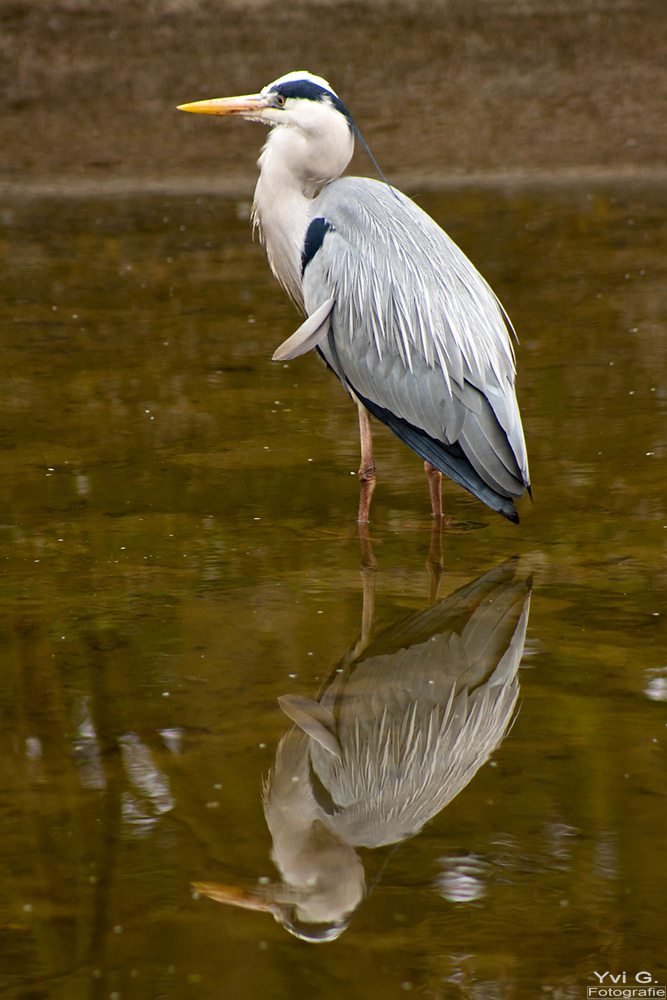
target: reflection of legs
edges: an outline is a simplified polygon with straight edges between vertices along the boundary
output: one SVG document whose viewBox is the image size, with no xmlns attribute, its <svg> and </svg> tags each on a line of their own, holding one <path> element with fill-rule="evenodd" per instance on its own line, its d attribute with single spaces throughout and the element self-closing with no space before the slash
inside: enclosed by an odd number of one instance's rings
<svg viewBox="0 0 667 1000">
<path fill-rule="evenodd" d="M 433 516 L 437 518 L 442 517 L 441 486 L 442 480 L 442 473 L 438 470 L 429 462 L 425 460 L 424 467 L 428 480 L 431 502 Z"/>
<path fill-rule="evenodd" d="M 433 520 L 431 531 L 430 546 L 426 562 L 426 566 L 431 580 L 430 597 L 430 603 L 435 602 L 438 596 L 440 581 L 443 571 L 442 540 L 442 517 Z"/>
<path fill-rule="evenodd" d="M 359 534 L 361 550 L 361 565 L 360 569 L 362 580 L 363 596 L 361 636 L 355 648 L 354 655 L 358 656 L 369 642 L 374 619 L 377 570 L 377 562 L 373 550 L 371 540 L 369 536 L 367 523 L 359 523 Z"/>
<path fill-rule="evenodd" d="M 442 473 L 427 461 L 424 461 L 424 468 L 428 480 L 433 518 L 429 551 L 426 562 L 426 566 L 431 579 L 431 590 L 430 599 L 432 603 L 437 599 L 441 575 L 443 571 L 442 556 L 442 525 L 443 521 L 441 493 Z"/>
<path fill-rule="evenodd" d="M 374 620 L 377 571 L 377 561 L 374 553 L 367 523 L 363 521 L 358 527 L 361 559 L 360 568 L 363 599 L 362 612 L 361 635 L 352 652 L 352 659 L 359 657 L 370 641 Z M 430 604 L 437 600 L 441 577 L 444 571 L 442 548 L 442 518 L 434 519 L 431 529 L 429 550 L 425 564 L 430 578 Z"/>
<path fill-rule="evenodd" d="M 360 442 L 361 446 L 361 462 L 359 470 L 360 493 L 358 522 L 363 524 L 368 522 L 370 505 L 376 481 L 376 476 L 370 420 L 370 414 L 361 402 L 357 401 L 359 413 Z"/>
</svg>

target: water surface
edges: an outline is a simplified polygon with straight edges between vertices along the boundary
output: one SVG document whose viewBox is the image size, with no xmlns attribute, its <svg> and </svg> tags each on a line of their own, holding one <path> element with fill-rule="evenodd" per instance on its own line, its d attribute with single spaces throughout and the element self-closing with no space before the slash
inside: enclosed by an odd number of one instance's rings
<svg viewBox="0 0 667 1000">
<path fill-rule="evenodd" d="M 510 525 L 453 485 L 446 487 L 441 600 L 515 558 L 512 573 L 533 592 L 513 726 L 463 789 L 412 836 L 393 846 L 354 847 L 366 893 L 335 940 L 316 945 L 300 940 L 264 912 L 192 897 L 191 883 L 218 883 L 250 895 L 280 881 L 261 793 L 291 724 L 277 697 L 317 700 L 374 635 L 396 635 L 433 601 L 431 517 L 421 462 L 381 427 L 375 435 L 379 474 L 368 545 L 361 548 L 356 526 L 358 446 L 355 410 L 333 378 L 310 356 L 282 366 L 268 359 L 300 321 L 270 278 L 260 247 L 249 240 L 247 203 L 210 197 L 98 200 L 6 199 L 1 207 L 1 548 L 0 613 L 2 622 L 0 840 L 2 867 L 0 984 L 6 997 L 350 997 L 583 997 L 595 971 L 650 971 L 659 983 L 667 980 L 665 919 L 667 824 L 666 502 L 667 340 L 665 193 L 656 186 L 506 186 L 414 193 L 480 267 L 502 299 L 519 334 L 519 390 L 536 501 L 521 503 L 521 525 Z M 457 650 L 475 608 L 445 621 Z"/>
</svg>

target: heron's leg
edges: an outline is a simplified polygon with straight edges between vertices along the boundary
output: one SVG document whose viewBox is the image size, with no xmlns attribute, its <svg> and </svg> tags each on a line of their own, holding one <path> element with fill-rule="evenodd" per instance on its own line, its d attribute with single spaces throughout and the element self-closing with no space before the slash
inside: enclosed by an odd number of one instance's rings
<svg viewBox="0 0 667 1000">
<path fill-rule="evenodd" d="M 371 499 L 375 488 L 376 474 L 373 450 L 371 425 L 369 412 L 361 402 L 357 401 L 358 406 L 361 450 L 361 462 L 358 474 L 360 485 L 360 493 L 358 522 L 362 524 L 368 522 Z"/>
<path fill-rule="evenodd" d="M 425 460 L 424 465 L 425 472 L 428 480 L 432 509 L 433 516 L 441 519 L 442 515 L 441 487 L 442 479 L 442 473 L 438 470 L 429 462 Z"/>
</svg>

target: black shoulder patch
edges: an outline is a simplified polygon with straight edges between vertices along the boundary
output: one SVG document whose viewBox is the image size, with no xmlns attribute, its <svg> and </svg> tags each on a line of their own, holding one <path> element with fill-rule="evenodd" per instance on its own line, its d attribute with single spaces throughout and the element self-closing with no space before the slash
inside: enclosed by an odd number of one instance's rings
<svg viewBox="0 0 667 1000">
<path fill-rule="evenodd" d="M 307 230 L 301 257 L 301 273 L 303 277 L 307 266 L 321 247 L 325 236 L 329 231 L 333 231 L 333 227 L 323 218 L 316 218 L 310 224 Z"/>
</svg>

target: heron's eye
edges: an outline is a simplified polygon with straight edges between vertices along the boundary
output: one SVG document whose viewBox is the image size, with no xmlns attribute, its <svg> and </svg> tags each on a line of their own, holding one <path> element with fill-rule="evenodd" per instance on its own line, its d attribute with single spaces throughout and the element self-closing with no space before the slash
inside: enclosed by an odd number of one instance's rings
<svg viewBox="0 0 667 1000">
<path fill-rule="evenodd" d="M 281 108 L 285 106 L 286 101 L 285 97 L 279 94 L 278 93 L 275 97 L 275 102 L 276 106 L 281 107 Z"/>
</svg>

